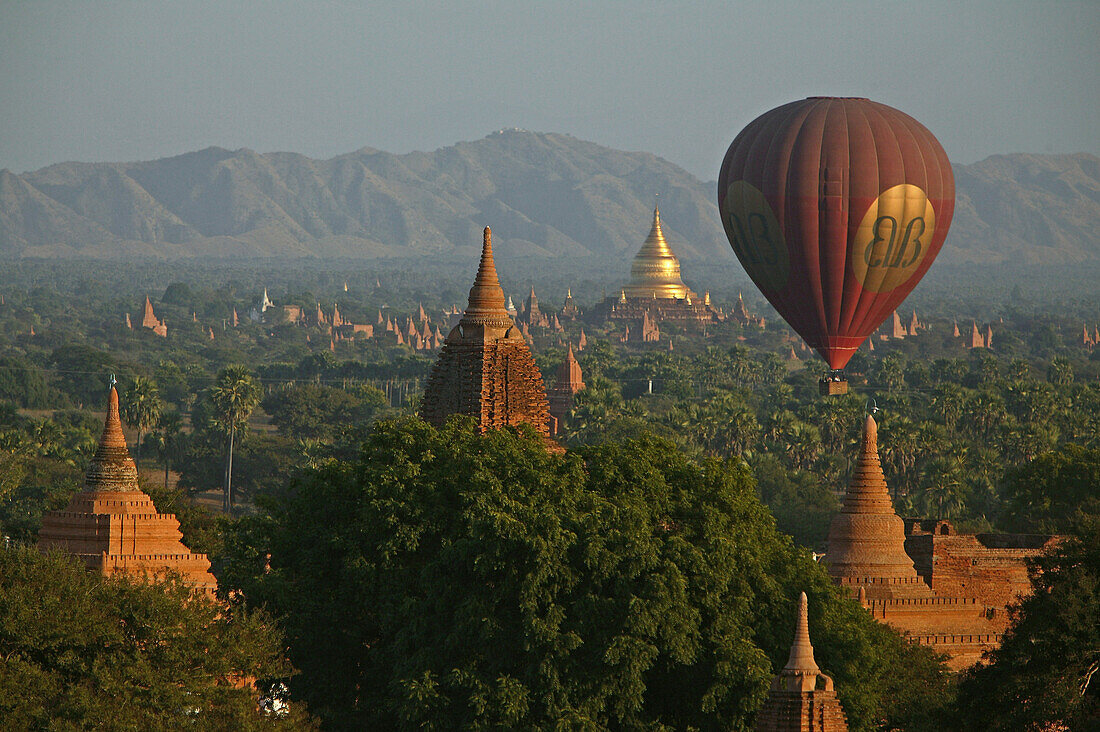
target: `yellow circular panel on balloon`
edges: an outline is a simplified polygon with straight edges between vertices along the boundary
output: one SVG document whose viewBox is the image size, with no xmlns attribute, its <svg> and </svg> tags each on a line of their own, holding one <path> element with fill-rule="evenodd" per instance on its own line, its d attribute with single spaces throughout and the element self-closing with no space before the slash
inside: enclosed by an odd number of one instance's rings
<svg viewBox="0 0 1100 732">
<path fill-rule="evenodd" d="M 786 285 L 789 273 L 789 254 L 784 237 L 772 208 L 762 193 L 752 185 L 744 181 L 736 181 L 729 185 L 720 212 L 724 228 L 735 253 L 752 279 L 760 288 L 775 291 L 782 290 Z"/>
<path fill-rule="evenodd" d="M 850 251 L 850 261 L 857 279 L 864 288 L 873 292 L 887 292 L 908 281 L 917 270 L 928 253 L 935 229 L 935 211 L 925 192 L 914 184 L 900 184 L 884 192 L 871 204 L 853 238 Z"/>
</svg>

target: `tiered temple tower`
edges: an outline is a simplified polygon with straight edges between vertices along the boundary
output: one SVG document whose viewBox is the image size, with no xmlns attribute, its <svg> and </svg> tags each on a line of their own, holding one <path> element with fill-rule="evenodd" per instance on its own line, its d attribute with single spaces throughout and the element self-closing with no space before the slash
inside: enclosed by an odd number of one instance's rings
<svg viewBox="0 0 1100 732">
<path fill-rule="evenodd" d="M 150 497 L 138 488 L 136 466 L 129 454 L 120 423 L 118 393 L 112 384 L 104 428 L 99 445 L 87 471 L 84 491 L 75 495 L 65 510 L 48 512 L 43 518 L 38 545 L 41 551 L 59 549 L 75 555 L 91 569 L 108 576 L 119 573 L 140 577 L 162 577 L 171 572 L 179 575 L 197 590 L 211 594 L 216 590 L 216 579 L 209 573 L 210 563 L 206 555 L 193 553 L 183 544 L 178 521 L 174 515 L 158 513 Z"/>
<path fill-rule="evenodd" d="M 469 295 L 469 304 L 460 322 L 449 334 L 429 377 L 421 410 L 422 419 L 440 427 L 451 414 L 464 414 L 476 417 L 481 431 L 527 423 L 544 437 L 548 436 L 550 417 L 542 378 L 522 334 L 506 311 L 504 296 L 494 266 L 490 228 L 484 230 L 483 249 L 479 269 Z"/>
<path fill-rule="evenodd" d="M 768 696 L 756 719 L 755 729 L 759 732 L 845 732 L 848 728 L 846 718 L 835 693 L 832 678 L 821 672 L 816 663 L 808 631 L 808 603 L 806 594 L 802 592 L 800 598 L 794 639 L 787 664 L 773 680 Z"/>
<path fill-rule="evenodd" d="M 581 369 L 570 343 L 565 359 L 558 369 L 554 386 L 549 392 L 550 434 L 555 436 L 560 432 L 565 418 L 572 407 L 575 395 L 585 388 Z"/>
</svg>

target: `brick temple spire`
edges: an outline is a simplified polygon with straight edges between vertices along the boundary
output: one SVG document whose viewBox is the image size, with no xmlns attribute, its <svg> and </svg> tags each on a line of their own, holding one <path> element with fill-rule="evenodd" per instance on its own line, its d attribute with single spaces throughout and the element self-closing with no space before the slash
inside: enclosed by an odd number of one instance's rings
<svg viewBox="0 0 1100 732">
<path fill-rule="evenodd" d="M 830 575 L 843 585 L 848 585 L 854 593 L 860 585 L 867 585 L 867 590 L 873 597 L 918 594 L 922 596 L 932 594 L 914 570 L 914 563 L 905 551 L 904 521 L 895 512 L 881 467 L 877 447 L 877 425 L 872 415 L 865 418 L 860 454 L 840 511 L 834 518 L 829 529 L 826 561 Z"/>
<path fill-rule="evenodd" d="M 550 417 L 550 435 L 557 435 L 562 430 L 564 419 L 572 408 L 575 396 L 579 392 L 585 388 L 581 368 L 574 354 L 571 344 L 569 344 L 565 360 L 561 364 L 557 372 L 555 384 L 548 394 Z"/>
<path fill-rule="evenodd" d="M 120 420 L 118 393 L 112 381 L 108 397 L 108 406 L 103 431 L 96 451 L 90 462 L 86 475 L 85 490 L 90 491 L 139 491 L 136 466 L 129 453 Z"/>
<path fill-rule="evenodd" d="M 821 672 L 815 661 L 808 631 L 808 601 L 804 591 L 800 596 L 794 639 L 787 664 L 773 680 L 765 704 L 758 713 L 755 728 L 759 732 L 841 732 L 848 729 L 846 719 L 835 692 L 832 678 Z"/>
<path fill-rule="evenodd" d="M 499 281 L 494 262 L 490 227 L 485 227 L 483 234 L 483 247 L 479 267 L 469 294 L 468 305 L 460 322 L 467 325 L 490 326 L 496 328 L 506 328 L 514 325 L 505 308 L 504 294 Z"/>
<path fill-rule="evenodd" d="M 788 661 L 783 670 L 790 673 L 788 675 L 804 677 L 817 674 L 821 672 L 814 659 L 814 651 L 809 637 L 808 626 L 808 600 L 806 595 L 803 591 L 800 596 L 798 614 L 796 621 L 795 636 L 792 644 Z M 805 689 L 805 684 L 800 685 Z"/>
<path fill-rule="evenodd" d="M 470 290 L 468 306 L 457 326 L 448 335 L 428 380 L 421 409 L 422 419 L 436 426 L 441 426 L 451 414 L 465 414 L 477 418 L 480 431 L 526 423 L 546 438 L 549 430 L 548 403 L 541 376 L 521 332 L 506 311 L 504 295 L 498 279 L 493 258 L 491 231 L 487 226 L 484 231 L 482 255 L 474 283 Z"/>
<path fill-rule="evenodd" d="M 178 521 L 174 515 L 158 513 L 150 497 L 139 488 L 135 464 L 129 454 L 119 418 L 119 397 L 112 378 L 108 397 L 107 414 L 99 444 L 87 471 L 84 490 L 73 496 L 65 510 L 45 513 L 37 542 L 41 551 L 59 549 L 76 556 L 91 570 L 107 575 L 122 574 L 143 578 L 161 577 L 174 572 L 198 591 L 213 594 L 217 585 L 209 571 L 210 563 L 206 555 L 192 553 L 183 543 Z"/>
</svg>

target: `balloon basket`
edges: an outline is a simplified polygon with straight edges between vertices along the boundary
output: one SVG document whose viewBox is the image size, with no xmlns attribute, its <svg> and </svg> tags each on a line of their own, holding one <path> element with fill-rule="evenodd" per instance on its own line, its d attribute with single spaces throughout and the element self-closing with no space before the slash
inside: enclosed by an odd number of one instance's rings
<svg viewBox="0 0 1100 732">
<path fill-rule="evenodd" d="M 833 396 L 848 394 L 848 384 L 847 380 L 826 377 L 819 381 L 819 393 L 823 396 Z"/>
</svg>

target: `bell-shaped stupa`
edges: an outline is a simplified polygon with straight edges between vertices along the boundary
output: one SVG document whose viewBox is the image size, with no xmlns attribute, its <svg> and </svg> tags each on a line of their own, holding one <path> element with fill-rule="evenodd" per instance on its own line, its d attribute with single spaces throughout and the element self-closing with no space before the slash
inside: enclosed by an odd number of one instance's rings
<svg viewBox="0 0 1100 732">
<path fill-rule="evenodd" d="M 109 393 L 107 414 L 100 442 L 87 471 L 84 491 L 74 495 L 66 509 L 45 513 L 37 544 L 42 551 L 57 549 L 73 554 L 93 570 L 106 575 L 120 574 L 148 578 L 163 577 L 171 572 L 196 589 L 211 594 L 216 590 L 216 579 L 209 573 L 210 563 L 205 554 L 192 553 L 183 543 L 178 521 L 174 515 L 158 513 L 150 497 L 139 488 L 136 467 L 128 452 L 119 414 L 119 396 L 112 382 Z"/>
<path fill-rule="evenodd" d="M 624 297 L 637 298 L 676 299 L 684 300 L 695 295 L 681 279 L 680 263 L 668 244 L 662 229 L 659 208 L 655 208 L 651 230 L 632 263 L 630 283 L 623 289 Z"/>
<path fill-rule="evenodd" d="M 830 575 L 840 583 L 855 592 L 863 585 L 869 599 L 912 596 L 931 596 L 931 591 L 916 572 L 912 558 L 906 553 L 904 522 L 895 512 L 881 467 L 877 447 L 877 423 L 869 414 L 865 420 L 860 454 L 840 511 L 833 519 L 829 531 L 826 561 Z"/>
</svg>

